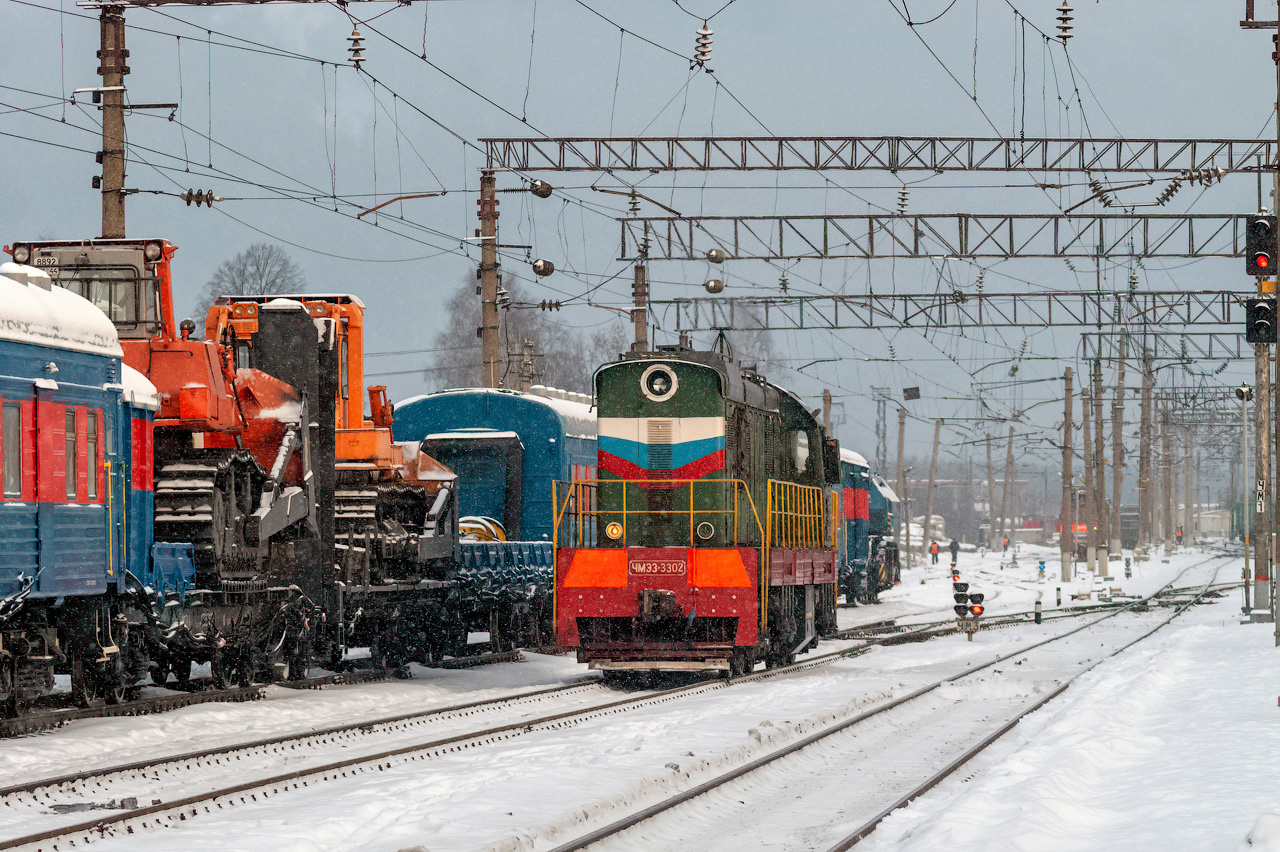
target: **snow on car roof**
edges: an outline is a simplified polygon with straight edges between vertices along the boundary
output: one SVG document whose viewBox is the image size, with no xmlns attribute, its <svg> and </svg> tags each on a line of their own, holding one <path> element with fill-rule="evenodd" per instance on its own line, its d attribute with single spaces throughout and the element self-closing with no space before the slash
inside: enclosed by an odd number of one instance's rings
<svg viewBox="0 0 1280 852">
<path fill-rule="evenodd" d="M 842 447 L 840 452 L 842 461 L 868 468 L 869 470 L 869 465 L 865 457 L 855 451 Z"/>
<path fill-rule="evenodd" d="M 105 314 L 86 299 L 52 283 L 50 278 L 43 270 L 10 262 L 0 264 L 0 327 L 0 340 L 39 345 L 120 358 L 123 354 L 115 327 Z"/>
</svg>

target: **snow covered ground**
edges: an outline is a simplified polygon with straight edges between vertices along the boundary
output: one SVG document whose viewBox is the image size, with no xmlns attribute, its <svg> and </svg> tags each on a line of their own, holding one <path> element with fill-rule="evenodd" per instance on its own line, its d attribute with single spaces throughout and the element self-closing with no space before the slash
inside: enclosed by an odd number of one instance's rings
<svg viewBox="0 0 1280 852">
<path fill-rule="evenodd" d="M 862 846 L 877 850 L 1277 849 L 1279 813 L 1280 659 L 1268 625 L 1239 625 L 1240 594 L 1234 589 L 1212 604 L 1194 609 L 1129 652 L 1105 662 L 975 760 L 963 773 L 890 817 Z M 958 635 L 927 643 L 889 648 L 787 677 L 711 691 L 671 706 L 600 717 L 565 732 L 536 730 L 510 741 L 295 791 L 153 833 L 103 840 L 100 849 L 426 850 L 549 849 L 615 808 L 663 797 L 681 784 L 681 773 L 714 770 L 797 738 L 824 709 L 867 705 L 1039 636 L 1066 630 L 1075 620 L 980 633 L 971 644 Z M 414 681 L 356 685 L 300 694 L 273 688 L 271 700 L 241 705 L 202 705 L 159 716 L 85 721 L 39 736 L 0 743 L 0 777 L 3 783 L 220 742 L 232 742 L 490 696 L 573 679 L 586 673 L 572 658 L 532 657 L 530 662 L 463 671 L 418 670 Z M 1066 607 L 1075 593 L 1121 588 L 1125 594 L 1147 594 L 1211 554 L 1190 550 L 1133 566 L 1133 578 L 1123 577 L 1123 563 L 1111 563 L 1115 579 L 1058 583 L 1057 552 L 1023 547 L 1012 566 L 998 554 L 960 554 L 961 579 L 987 594 L 988 614 L 1030 610 L 1039 595 L 1047 613 L 1055 608 L 1058 585 Z M 941 620 L 951 614 L 951 574 L 945 556 L 941 565 L 911 568 L 880 605 L 840 610 L 842 627 L 894 618 L 904 622 Z M 848 781 L 814 777 L 807 793 L 824 806 L 838 806 Z M 792 842 L 769 848 L 816 849 L 797 809 Z M 863 777 L 903 772 L 881 756 Z M 1222 560 L 1218 581 L 1238 579 L 1240 561 Z M 1048 579 L 1040 583 L 1035 563 L 1045 555 Z M 717 812 L 709 799 L 707 815 L 713 825 Z M 1242 845 L 1257 822 L 1253 846 Z"/>
</svg>

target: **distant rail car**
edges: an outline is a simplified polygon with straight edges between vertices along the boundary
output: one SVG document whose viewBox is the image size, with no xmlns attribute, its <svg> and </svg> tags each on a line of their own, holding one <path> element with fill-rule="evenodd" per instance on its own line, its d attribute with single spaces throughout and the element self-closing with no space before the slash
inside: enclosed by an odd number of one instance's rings
<svg viewBox="0 0 1280 852">
<path fill-rule="evenodd" d="M 879 474 L 873 473 L 865 457 L 851 450 L 842 448 L 840 465 L 842 494 L 841 557 L 839 588 L 847 602 L 873 603 L 878 601 L 879 593 L 890 588 L 899 581 L 900 571 L 896 530 L 899 502 L 896 494 Z"/>
<path fill-rule="evenodd" d="M 721 354 L 672 345 L 651 353 L 631 353 L 595 374 L 599 416 L 598 477 L 556 484 L 556 619 L 558 643 L 577 651 L 578 659 L 609 674 L 640 670 L 745 672 L 761 659 L 771 666 L 788 662 L 836 625 L 839 449 L 797 397 Z"/>
</svg>

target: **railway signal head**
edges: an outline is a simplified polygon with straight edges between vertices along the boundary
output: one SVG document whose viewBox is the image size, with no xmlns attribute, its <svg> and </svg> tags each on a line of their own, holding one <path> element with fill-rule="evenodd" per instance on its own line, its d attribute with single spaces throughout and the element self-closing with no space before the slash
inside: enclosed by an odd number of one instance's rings
<svg viewBox="0 0 1280 852">
<path fill-rule="evenodd" d="M 981 593 L 974 593 L 967 596 L 969 607 L 969 612 L 974 617 L 980 617 L 984 611 L 984 606 L 982 605 L 985 595 Z"/>
<path fill-rule="evenodd" d="M 1245 231 L 1246 273 L 1255 277 L 1272 273 L 1276 265 L 1277 237 L 1276 216 L 1256 215 L 1246 218 Z"/>
<path fill-rule="evenodd" d="M 953 582 L 953 600 L 956 602 L 953 608 L 956 613 L 957 617 L 962 619 L 968 616 L 969 612 L 969 605 L 968 603 L 969 595 L 967 594 L 969 583 L 958 582 Z"/>
<path fill-rule="evenodd" d="M 1251 298 L 1245 300 L 1246 314 L 1245 340 L 1249 343 L 1277 343 L 1276 308 L 1276 298 Z"/>
</svg>

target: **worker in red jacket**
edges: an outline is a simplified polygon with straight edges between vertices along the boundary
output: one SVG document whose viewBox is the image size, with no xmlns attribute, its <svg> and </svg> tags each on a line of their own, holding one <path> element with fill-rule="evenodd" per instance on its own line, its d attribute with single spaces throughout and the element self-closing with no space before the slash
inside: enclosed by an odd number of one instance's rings
<svg viewBox="0 0 1280 852">
<path fill-rule="evenodd" d="M 932 557 L 932 564 L 938 564 L 939 548 L 937 541 L 931 541 L 930 547 L 929 551 Z"/>
</svg>

